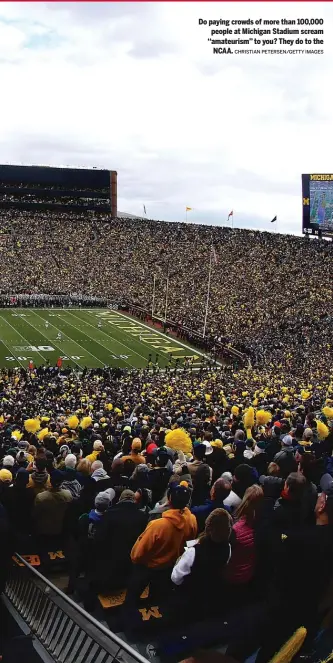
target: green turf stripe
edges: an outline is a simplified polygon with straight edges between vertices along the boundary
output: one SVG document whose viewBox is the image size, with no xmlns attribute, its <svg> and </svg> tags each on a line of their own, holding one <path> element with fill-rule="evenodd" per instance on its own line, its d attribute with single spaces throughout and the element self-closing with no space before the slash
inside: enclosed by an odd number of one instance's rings
<svg viewBox="0 0 333 663">
<path fill-rule="evenodd" d="M 98 327 L 88 322 L 86 318 L 87 313 L 91 316 L 95 315 L 85 311 L 85 316 L 83 322 L 93 328 L 97 332 L 102 332 L 114 346 L 115 341 L 120 349 L 119 354 L 127 354 L 122 351 L 121 348 L 124 348 L 130 352 L 135 354 L 140 358 L 139 367 L 146 365 L 147 361 L 147 357 L 137 352 L 134 347 L 133 344 L 130 346 L 126 344 L 121 340 L 112 334 L 107 333 L 111 331 L 109 326 L 105 328 L 108 330 L 108 331 L 99 330 Z M 138 365 L 125 361 L 132 367 L 138 367 Z M 70 314 L 77 319 L 81 320 L 81 318 L 73 313 Z M 93 319 L 98 322 L 95 316 Z"/>
<path fill-rule="evenodd" d="M 25 346 L 35 345 L 35 337 L 32 339 L 27 339 L 19 330 L 19 326 L 23 326 L 24 327 L 24 318 L 17 318 L 20 320 L 21 324 L 15 327 L 11 324 L 7 318 L 7 316 L 1 315 L 1 317 L 4 321 L 12 330 L 16 337 L 20 337 L 16 342 L 11 334 L 10 336 L 11 342 L 9 345 L 15 346 L 16 344 L 20 344 L 20 339 L 23 339 Z M 45 364 L 46 360 L 40 351 L 33 354 L 39 355 L 42 359 L 42 364 Z M 34 363 L 36 363 L 34 357 L 33 358 Z M 14 315 L 11 312 L 10 315 Z M 22 324 L 23 320 L 23 325 Z"/>
<path fill-rule="evenodd" d="M 94 361 L 91 367 L 96 367 L 96 361 L 102 366 L 104 366 L 106 362 L 101 359 L 94 354 L 85 346 L 83 346 L 70 336 L 66 330 L 68 326 L 76 331 L 78 335 L 82 335 L 81 330 L 78 330 L 76 326 L 72 325 L 67 319 L 66 315 L 68 311 L 64 310 L 64 318 L 57 318 L 57 321 L 61 321 L 63 323 L 61 326 L 57 326 L 52 323 L 50 323 L 53 327 L 69 338 L 71 342 L 81 349 L 84 353 L 90 355 L 94 360 Z M 43 316 L 38 316 L 45 321 L 47 318 Z M 88 365 L 88 362 L 83 362 L 87 365 Z M 82 334 L 85 336 L 87 336 L 86 334 Z M 91 337 L 88 338 L 91 340 Z M 89 340 L 88 343 L 89 346 Z"/>
<path fill-rule="evenodd" d="M 25 321 L 32 326 L 36 330 L 38 334 L 42 335 L 47 341 L 47 344 L 54 346 L 60 351 L 60 356 L 67 356 L 71 354 L 68 352 L 57 343 L 53 340 L 50 340 L 46 333 L 41 331 L 41 328 L 36 327 L 33 323 L 28 320 Z M 77 365 L 81 369 L 84 367 L 76 360 L 72 360 L 71 356 L 69 360 L 64 360 L 64 364 Z M 33 310 L 29 309 L 34 316 L 34 317 L 39 319 L 45 322 L 43 318 Z M 69 343 L 65 341 L 61 344 L 68 347 Z M 70 345 L 77 345 L 74 341 L 70 340 Z M 51 323 L 48 324 L 56 329 L 58 329 Z"/>
</svg>

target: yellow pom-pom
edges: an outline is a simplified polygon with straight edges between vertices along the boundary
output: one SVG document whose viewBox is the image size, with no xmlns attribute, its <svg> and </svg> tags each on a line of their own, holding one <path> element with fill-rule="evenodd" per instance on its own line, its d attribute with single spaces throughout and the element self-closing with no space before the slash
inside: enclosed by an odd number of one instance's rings
<svg viewBox="0 0 333 663">
<path fill-rule="evenodd" d="M 307 400 L 311 397 L 311 393 L 308 391 L 303 389 L 301 392 L 301 399 L 303 400 Z"/>
<path fill-rule="evenodd" d="M 234 416 L 238 416 L 239 414 L 239 409 L 235 404 L 233 407 L 232 405 L 231 412 Z"/>
<path fill-rule="evenodd" d="M 251 405 L 246 411 L 244 415 L 244 425 L 246 429 L 252 429 L 254 425 L 254 409 Z"/>
<path fill-rule="evenodd" d="M 259 399 L 255 398 L 252 403 L 255 408 L 258 404 L 258 400 Z"/>
<path fill-rule="evenodd" d="M 259 426 L 259 425 L 264 426 L 271 420 L 272 416 L 270 412 L 261 409 L 256 412 L 256 425 Z"/>
<path fill-rule="evenodd" d="M 79 420 L 77 416 L 76 415 L 72 415 L 72 416 L 68 418 L 67 423 L 69 427 L 71 430 L 75 430 L 78 426 L 79 424 Z"/>
<path fill-rule="evenodd" d="M 92 418 L 88 416 L 82 419 L 80 423 L 80 427 L 84 430 L 85 430 L 91 426 L 92 424 Z"/>
<path fill-rule="evenodd" d="M 49 432 L 48 428 L 44 428 L 39 432 L 37 436 L 40 441 L 42 441 L 49 433 Z"/>
<path fill-rule="evenodd" d="M 333 408 L 331 407 L 325 406 L 322 411 L 326 418 L 330 420 L 333 419 Z"/>
<path fill-rule="evenodd" d="M 317 433 L 320 440 L 322 440 L 326 438 L 329 434 L 329 430 L 327 426 L 321 421 L 320 420 L 316 420 L 317 426 Z"/>
<path fill-rule="evenodd" d="M 11 434 L 11 436 L 15 438 L 18 442 L 22 439 L 23 435 L 20 431 L 16 429 Z"/>
<path fill-rule="evenodd" d="M 300 627 L 293 635 L 283 646 L 277 654 L 271 659 L 270 663 L 291 663 L 294 658 L 298 652 L 301 648 L 304 642 L 307 635 L 307 631 L 304 627 Z"/>
<path fill-rule="evenodd" d="M 24 423 L 24 427 L 27 432 L 32 433 L 36 433 L 40 428 L 40 423 L 38 419 L 27 419 Z"/>
<path fill-rule="evenodd" d="M 205 394 L 205 398 L 206 402 L 210 402 L 211 400 L 211 395 L 209 394 Z"/>
<path fill-rule="evenodd" d="M 48 423 L 50 421 L 50 417 L 44 416 L 41 418 L 41 422 L 46 423 Z"/>
<path fill-rule="evenodd" d="M 114 410 L 115 414 L 121 414 L 121 410 L 119 408 L 115 408 Z"/>
<path fill-rule="evenodd" d="M 192 450 L 192 442 L 190 437 L 187 433 L 183 428 L 178 428 L 169 432 L 165 437 L 165 445 L 170 448 L 179 451 L 183 451 L 184 454 L 190 454 Z"/>
</svg>

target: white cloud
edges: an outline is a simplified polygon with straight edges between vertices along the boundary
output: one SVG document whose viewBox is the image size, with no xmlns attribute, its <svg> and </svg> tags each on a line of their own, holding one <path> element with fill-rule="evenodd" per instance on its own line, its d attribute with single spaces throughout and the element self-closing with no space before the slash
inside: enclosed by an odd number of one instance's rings
<svg viewBox="0 0 333 663">
<path fill-rule="evenodd" d="M 269 222 L 273 215 L 278 214 L 280 232 L 299 232 L 301 225 L 301 172 L 328 172 L 332 171 L 331 102 L 330 72 L 333 61 L 332 30 L 333 11 L 329 3 L 217 3 L 95 3 L 2 3 L 0 7 L 0 77 L 2 88 L 0 148 L 3 162 L 41 163 L 106 166 L 118 170 L 120 208 L 140 215 L 143 201 L 150 216 L 174 220 L 183 219 L 185 205 L 193 206 L 192 221 L 222 223 L 231 209 L 235 209 L 235 225 L 271 228 Z M 198 19 L 260 19 L 297 18 L 325 18 L 325 52 L 324 56 L 213 56 L 208 27 L 198 25 Z"/>
</svg>

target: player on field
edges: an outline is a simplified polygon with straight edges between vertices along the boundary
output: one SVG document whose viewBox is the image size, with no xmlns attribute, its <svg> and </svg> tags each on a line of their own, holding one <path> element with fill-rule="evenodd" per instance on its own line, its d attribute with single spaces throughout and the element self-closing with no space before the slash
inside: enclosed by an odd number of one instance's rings
<svg viewBox="0 0 333 663">
<path fill-rule="evenodd" d="M 57 336 L 57 340 L 61 341 L 62 339 L 62 335 L 60 331 Z"/>
<path fill-rule="evenodd" d="M 49 322 L 47 320 L 45 323 L 45 327 L 47 330 L 49 326 Z"/>
</svg>

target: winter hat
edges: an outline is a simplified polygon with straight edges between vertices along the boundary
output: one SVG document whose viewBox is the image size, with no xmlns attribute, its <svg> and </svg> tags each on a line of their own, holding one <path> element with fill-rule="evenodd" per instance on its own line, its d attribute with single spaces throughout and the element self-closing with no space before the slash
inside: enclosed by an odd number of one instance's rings
<svg viewBox="0 0 333 663">
<path fill-rule="evenodd" d="M 109 489 L 101 492 L 96 495 L 95 500 L 95 506 L 96 510 L 102 513 L 106 511 L 112 502 L 115 496 L 115 491 L 111 488 Z"/>
<path fill-rule="evenodd" d="M 119 500 L 119 502 L 126 501 L 135 502 L 135 494 L 132 490 L 126 489 L 121 493 Z"/>
<path fill-rule="evenodd" d="M 28 449 L 29 445 L 30 444 L 26 441 L 22 440 L 20 440 L 18 444 L 18 448 L 22 450 L 24 450 Z"/>
<path fill-rule="evenodd" d="M 55 470 L 51 472 L 50 478 L 51 484 L 53 488 L 59 488 L 64 479 L 64 477 L 63 473 L 59 470 Z"/>
<path fill-rule="evenodd" d="M 191 491 L 187 482 L 183 481 L 179 484 L 173 483 L 169 485 L 168 493 L 168 497 L 170 501 L 172 508 L 177 509 L 184 509 L 188 504 L 190 500 L 191 496 Z"/>
<path fill-rule="evenodd" d="M 68 468 L 75 469 L 77 461 L 77 460 L 76 456 L 73 454 L 68 454 L 65 459 L 65 467 Z"/>
<path fill-rule="evenodd" d="M 211 444 L 212 447 L 218 448 L 222 449 L 223 448 L 223 444 L 222 440 L 218 439 L 215 440 L 211 442 Z"/>
<path fill-rule="evenodd" d="M 205 527 L 205 532 L 213 542 L 217 543 L 221 543 L 228 542 L 231 534 L 233 523 L 232 517 L 226 510 L 221 508 L 217 508 L 210 513 L 206 520 Z"/>
<path fill-rule="evenodd" d="M 14 464 L 14 460 L 13 456 L 9 455 L 8 455 L 4 457 L 2 462 L 3 466 L 13 466 Z"/>
<path fill-rule="evenodd" d="M 17 473 L 16 475 L 15 484 L 22 487 L 26 487 L 28 485 L 30 476 L 29 471 L 24 468 L 20 468 Z"/>
<path fill-rule="evenodd" d="M 293 437 L 292 439 L 291 435 L 285 435 L 282 440 L 283 445 L 286 446 L 292 446 L 293 442 Z"/>
<path fill-rule="evenodd" d="M 230 483 L 232 483 L 233 479 L 232 473 L 227 471 L 222 474 L 221 478 Z"/>
<path fill-rule="evenodd" d="M 139 438 L 135 438 L 132 443 L 132 450 L 137 451 L 141 451 L 142 447 L 142 444 L 140 439 Z"/>
<path fill-rule="evenodd" d="M 9 470 L 5 469 L 1 469 L 0 472 L 0 482 L 10 483 L 12 480 L 12 474 Z"/>
<path fill-rule="evenodd" d="M 27 454 L 22 450 L 17 453 L 16 458 L 17 463 L 23 463 L 27 461 Z"/>
<path fill-rule="evenodd" d="M 94 444 L 93 445 L 93 450 L 96 451 L 103 451 L 104 449 L 102 442 L 99 440 L 95 440 Z"/>
</svg>

